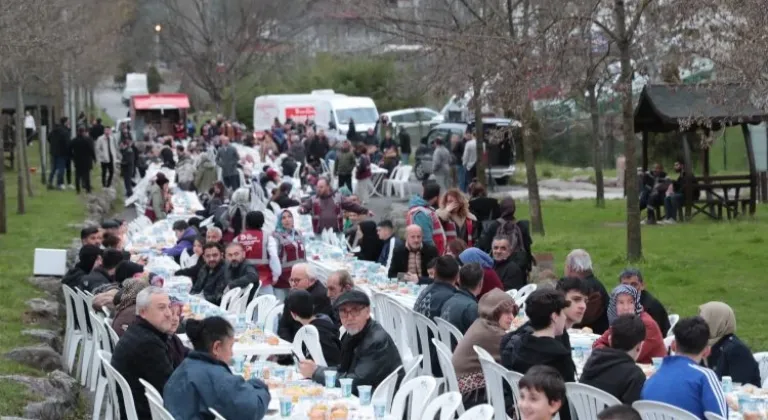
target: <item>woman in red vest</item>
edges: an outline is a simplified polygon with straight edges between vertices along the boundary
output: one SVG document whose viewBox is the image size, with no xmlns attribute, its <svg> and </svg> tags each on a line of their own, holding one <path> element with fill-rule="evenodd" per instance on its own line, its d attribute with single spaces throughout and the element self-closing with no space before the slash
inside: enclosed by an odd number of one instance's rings
<svg viewBox="0 0 768 420">
<path fill-rule="evenodd" d="M 469 247 L 473 246 L 477 219 L 469 210 L 469 205 L 467 200 L 463 193 L 457 189 L 453 188 L 448 190 L 443 196 L 440 201 L 440 207 L 436 212 L 441 221 L 445 234 L 447 244 L 456 239 L 463 239 Z"/>
<path fill-rule="evenodd" d="M 281 273 L 281 268 L 279 260 L 277 242 L 272 236 L 265 233 L 262 229 L 265 221 L 263 213 L 259 211 L 251 211 L 245 214 L 245 229 L 236 237 L 234 241 L 241 244 L 245 252 L 245 262 L 253 266 L 256 270 L 259 276 L 260 284 L 259 295 L 272 294 L 273 290 L 274 279 Z"/>
<path fill-rule="evenodd" d="M 274 293 L 278 300 L 283 301 L 287 295 L 290 288 L 289 280 L 292 268 L 295 264 L 306 262 L 305 250 L 302 237 L 299 231 L 294 228 L 294 217 L 290 210 L 285 209 L 279 213 L 279 218 L 276 224 L 276 229 L 273 235 L 277 242 L 278 253 L 282 269 L 282 272 L 278 280 L 273 283 Z"/>
</svg>

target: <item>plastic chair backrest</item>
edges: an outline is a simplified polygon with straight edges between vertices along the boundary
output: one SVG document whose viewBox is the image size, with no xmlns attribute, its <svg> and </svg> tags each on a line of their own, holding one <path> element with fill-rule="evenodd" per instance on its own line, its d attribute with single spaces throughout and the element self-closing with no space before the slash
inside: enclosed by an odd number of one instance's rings
<svg viewBox="0 0 768 420">
<path fill-rule="evenodd" d="M 74 293 L 72 295 L 74 302 L 73 302 L 75 313 L 77 317 L 80 328 L 86 338 L 90 335 L 91 331 L 89 331 L 87 327 L 89 324 L 85 310 L 86 301 L 86 297 L 83 292 L 76 288 Z"/>
<path fill-rule="evenodd" d="M 495 414 L 493 406 L 486 404 L 481 404 L 471 408 L 458 418 L 458 420 L 492 420 Z"/>
<path fill-rule="evenodd" d="M 181 269 L 186 268 L 187 268 L 191 266 L 190 262 L 191 260 L 191 255 L 188 249 L 184 249 L 181 254 L 179 260 Z"/>
<path fill-rule="evenodd" d="M 417 355 L 417 356 L 404 363 L 403 367 L 405 371 L 405 374 L 403 378 L 402 383 L 404 383 L 416 377 L 420 367 L 423 362 L 423 355 Z"/>
<path fill-rule="evenodd" d="M 449 392 L 446 392 L 432 400 L 422 413 L 422 418 L 432 420 L 440 413 L 439 420 L 454 420 L 456 415 L 457 410 L 462 404 L 462 397 L 460 392 L 453 391 Z"/>
<path fill-rule="evenodd" d="M 670 314 L 668 317 L 670 325 L 670 326 L 669 330 L 667 334 L 668 336 L 672 336 L 673 335 L 672 331 L 674 327 L 679 320 L 681 315 L 677 314 Z"/>
<path fill-rule="evenodd" d="M 510 371 L 497 363 L 492 359 L 483 355 L 477 350 L 479 349 L 486 353 L 485 350 L 481 349 L 477 346 L 473 347 L 478 354 L 486 385 L 486 390 L 488 401 L 494 408 L 496 419 L 507 419 L 503 387 L 505 380 L 512 390 L 516 401 L 518 401 L 519 390 L 517 390 L 517 383 L 511 380 Z M 520 418 L 519 411 L 516 418 Z M 518 411 L 517 404 L 514 409 Z"/>
<path fill-rule="evenodd" d="M 391 405 L 398 379 L 399 373 L 404 367 L 400 366 L 383 380 L 374 390 L 371 401 L 376 401 L 383 398 L 386 400 L 386 412 L 390 412 Z"/>
<path fill-rule="evenodd" d="M 218 420 L 226 420 L 223 416 L 214 409 L 213 408 L 209 408 L 209 411 L 213 414 L 215 419 Z"/>
<path fill-rule="evenodd" d="M 221 300 L 220 304 L 220 308 L 224 310 L 228 310 L 231 303 L 232 299 L 240 295 L 241 289 L 242 288 L 236 287 L 232 289 L 225 293 Z"/>
<path fill-rule="evenodd" d="M 107 330 L 110 342 L 110 347 L 113 351 L 119 339 L 119 337 L 109 321 L 110 320 L 106 320 L 104 321 L 105 329 Z"/>
<path fill-rule="evenodd" d="M 312 359 L 317 365 L 326 367 L 327 365 L 319 339 L 319 333 L 316 327 L 312 325 L 304 325 L 299 329 L 294 337 L 293 344 L 293 351 L 300 360 L 305 360 L 303 348 L 304 344 L 306 346 Z"/>
<path fill-rule="evenodd" d="M 95 312 L 91 311 L 90 313 L 92 326 L 93 326 L 94 339 L 97 343 L 98 347 L 98 350 L 103 350 L 111 352 L 113 350 L 111 344 L 110 338 L 105 326 L 106 319 L 102 319 L 97 316 Z"/>
<path fill-rule="evenodd" d="M 424 356 L 424 361 L 422 367 L 422 373 L 426 375 L 432 376 L 432 354 L 430 350 L 431 344 L 429 340 L 431 339 L 430 335 L 433 337 L 439 337 L 439 332 L 437 326 L 428 318 L 418 312 L 412 311 L 411 315 L 415 325 L 422 355 Z"/>
<path fill-rule="evenodd" d="M 439 317 L 436 316 L 434 320 L 437 326 L 439 333 L 441 342 L 446 345 L 449 349 L 453 350 L 456 344 L 463 339 L 463 335 L 459 329 L 449 322 Z"/>
<path fill-rule="evenodd" d="M 118 371 L 111 366 L 111 354 L 100 350 L 98 353 L 102 361 L 102 365 L 105 369 L 108 381 L 108 387 L 111 391 L 113 397 L 112 401 L 117 402 L 118 400 L 116 392 L 119 386 L 122 397 L 123 404 L 127 418 L 123 420 L 138 420 L 138 417 L 135 408 L 133 395 L 130 387 L 127 382 Z"/>
<path fill-rule="evenodd" d="M 706 420 L 726 420 L 725 418 L 712 412 L 706 411 L 704 414 Z"/>
<path fill-rule="evenodd" d="M 667 353 L 670 354 L 672 353 L 671 347 L 673 343 L 675 338 L 674 335 L 672 335 L 665 337 L 663 340 L 666 350 L 667 348 Z"/>
<path fill-rule="evenodd" d="M 412 311 L 399 303 L 391 297 L 385 297 L 389 311 L 387 313 L 390 317 L 390 321 L 392 324 L 392 331 L 390 335 L 394 340 L 397 346 L 402 360 L 409 359 L 418 354 L 417 335 L 416 326 L 411 320 L 410 315 Z"/>
<path fill-rule="evenodd" d="M 280 304 L 273 307 L 269 312 L 266 317 L 265 322 L 265 328 L 264 326 L 265 331 L 270 331 L 276 334 L 278 326 L 278 321 L 282 314 L 284 308 L 284 304 Z"/>
<path fill-rule="evenodd" d="M 393 418 L 399 419 L 403 418 L 407 408 L 409 413 L 408 419 L 413 420 L 421 420 L 423 411 L 434 397 L 437 387 L 437 382 L 435 378 L 430 376 L 420 376 L 401 384 L 394 397 L 390 413 Z M 409 399 L 409 404 L 406 403 Z"/>
<path fill-rule="evenodd" d="M 527 300 L 528 296 L 537 289 L 537 284 L 533 283 L 528 284 L 520 289 L 518 291 L 514 298 L 517 305 L 520 306 Z"/>
<path fill-rule="evenodd" d="M 251 283 L 239 294 L 231 299 L 228 310 L 229 313 L 235 314 L 239 314 L 244 313 L 247 307 L 251 292 L 253 288 L 253 283 Z"/>
<path fill-rule="evenodd" d="M 452 361 L 452 354 L 448 347 L 446 347 L 444 343 L 433 337 L 433 344 L 435 345 L 437 357 L 445 380 L 447 384 L 448 391 L 460 393 L 458 382 L 454 367 Z M 461 402 L 456 408 L 461 415 L 464 411 L 463 404 Z"/>
<path fill-rule="evenodd" d="M 514 299 L 518 292 L 517 289 L 511 289 L 506 291 L 507 294 Z"/>
<path fill-rule="evenodd" d="M 698 419 L 698 417 L 687 411 L 671 405 L 654 401 L 641 400 L 633 403 L 632 407 L 639 412 L 640 415 L 643 420 L 693 420 Z"/>
<path fill-rule="evenodd" d="M 761 383 L 765 383 L 768 379 L 768 352 L 760 352 L 752 354 L 758 364 L 761 379 Z"/>
<path fill-rule="evenodd" d="M 255 298 L 248 304 L 245 313 L 247 321 L 253 321 L 254 315 L 254 311 L 257 315 L 256 324 L 259 325 L 264 323 L 268 313 L 277 303 L 277 298 L 273 295 L 262 295 Z"/>
<path fill-rule="evenodd" d="M 610 394 L 597 388 L 585 384 L 577 383 L 565 383 L 568 402 L 576 413 L 578 419 L 594 419 L 598 418 L 598 414 L 608 407 L 615 405 L 620 405 L 623 403 Z"/>
<path fill-rule="evenodd" d="M 152 394 L 149 392 L 145 392 L 145 396 L 146 396 L 150 406 L 151 416 L 152 414 L 152 420 L 175 420 L 173 416 L 164 408 L 162 399 L 158 400 L 157 396 Z"/>
<path fill-rule="evenodd" d="M 158 390 L 151 384 L 145 380 L 141 378 L 139 378 L 139 382 L 143 385 L 147 394 L 151 394 L 161 402 L 163 401 L 162 396 Z"/>
</svg>

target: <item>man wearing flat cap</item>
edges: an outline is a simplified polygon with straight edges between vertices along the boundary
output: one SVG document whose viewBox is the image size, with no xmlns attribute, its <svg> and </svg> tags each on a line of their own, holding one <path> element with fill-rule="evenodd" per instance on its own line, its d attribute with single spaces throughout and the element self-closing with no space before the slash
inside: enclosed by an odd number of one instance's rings
<svg viewBox="0 0 768 420">
<path fill-rule="evenodd" d="M 370 385 L 374 388 L 402 364 L 398 350 L 393 340 L 380 324 L 371 318 L 370 300 L 366 294 L 359 290 L 354 289 L 344 293 L 336 300 L 334 307 L 338 312 L 342 324 L 346 331 L 341 340 L 341 360 L 339 365 L 335 367 L 320 367 L 310 360 L 300 362 L 300 373 L 318 383 L 325 383 L 325 369 L 333 369 L 337 370 L 337 387 L 340 379 L 348 378 L 353 379 L 352 390 L 357 395 L 357 387 L 361 385 Z"/>
</svg>

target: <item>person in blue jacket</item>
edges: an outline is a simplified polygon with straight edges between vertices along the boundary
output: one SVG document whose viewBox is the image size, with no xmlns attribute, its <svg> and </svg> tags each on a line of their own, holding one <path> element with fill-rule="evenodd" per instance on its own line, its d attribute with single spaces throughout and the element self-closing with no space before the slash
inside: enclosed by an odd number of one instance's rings
<svg viewBox="0 0 768 420">
<path fill-rule="evenodd" d="M 711 350 L 709 355 L 705 360 L 706 365 L 714 371 L 721 380 L 723 376 L 730 376 L 735 383 L 752 384 L 758 388 L 762 386 L 759 366 L 753 355 L 752 351 L 735 335 L 736 329 L 736 321 L 734 312 L 730 306 L 722 302 L 712 301 L 699 306 L 699 314 L 708 324 L 710 331 L 710 342 Z"/>
<path fill-rule="evenodd" d="M 172 228 L 177 238 L 177 243 L 172 247 L 162 249 L 163 254 L 174 258 L 178 264 L 182 254 L 186 249 L 191 255 L 195 239 L 198 235 L 197 230 L 193 227 L 189 226 L 187 222 L 183 220 L 179 220 L 173 223 Z"/>
<path fill-rule="evenodd" d="M 201 320 L 190 319 L 186 321 L 186 332 L 193 345 L 194 349 L 173 373 L 166 383 L 163 393 L 164 406 L 176 420 L 214 420 L 208 408 L 212 408 L 229 420 L 250 420 L 263 418 L 269 405 L 270 395 L 268 387 L 259 379 L 246 380 L 230 371 L 228 363 L 233 357 L 234 331 L 228 321 L 220 317 L 211 317 Z"/>
<path fill-rule="evenodd" d="M 704 412 L 711 412 L 723 418 L 728 418 L 727 408 L 721 383 L 715 372 L 708 368 L 700 366 L 701 361 L 707 357 L 710 351 L 708 343 L 710 336 L 710 331 L 707 323 L 701 316 L 689 317 L 681 320 L 672 328 L 675 339 L 672 348 L 676 355 L 665 357 L 660 367 L 645 383 L 641 392 L 641 399 L 666 403 L 687 411 L 700 419 L 705 420 Z"/>
</svg>

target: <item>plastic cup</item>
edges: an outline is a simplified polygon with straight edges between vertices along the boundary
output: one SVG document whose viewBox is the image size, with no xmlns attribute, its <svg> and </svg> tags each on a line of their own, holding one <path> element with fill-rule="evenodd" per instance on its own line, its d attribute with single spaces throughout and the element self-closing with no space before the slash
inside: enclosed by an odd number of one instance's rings
<svg viewBox="0 0 768 420">
<path fill-rule="evenodd" d="M 326 388 L 335 388 L 337 373 L 335 370 L 327 370 L 324 372 L 325 378 L 325 384 Z"/>
<path fill-rule="evenodd" d="M 292 397 L 286 396 L 282 396 L 280 399 L 280 413 L 281 417 L 286 418 L 291 416 L 292 412 L 292 406 L 293 404 Z"/>
<path fill-rule="evenodd" d="M 374 401 L 373 400 L 373 405 L 374 417 L 377 419 L 383 419 L 386 414 L 386 400 L 384 399 L 378 399 Z"/>
<path fill-rule="evenodd" d="M 652 363 L 655 370 L 657 370 L 661 367 L 663 360 L 663 358 L 661 357 L 653 357 L 652 359 Z"/>
<path fill-rule="evenodd" d="M 358 394 L 361 405 L 366 406 L 371 404 L 372 390 L 372 386 L 368 385 L 359 385 L 358 388 Z"/>
<path fill-rule="evenodd" d="M 343 378 L 339 380 L 342 392 L 342 396 L 343 398 L 347 398 L 351 397 L 352 393 L 352 387 L 353 379 L 349 378 Z"/>
<path fill-rule="evenodd" d="M 723 392 L 728 393 L 732 392 L 734 387 L 733 384 L 732 377 L 730 376 L 723 376 L 722 379 L 722 386 Z"/>
</svg>

